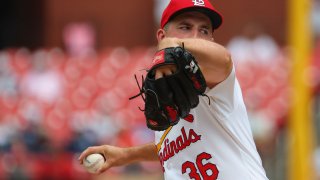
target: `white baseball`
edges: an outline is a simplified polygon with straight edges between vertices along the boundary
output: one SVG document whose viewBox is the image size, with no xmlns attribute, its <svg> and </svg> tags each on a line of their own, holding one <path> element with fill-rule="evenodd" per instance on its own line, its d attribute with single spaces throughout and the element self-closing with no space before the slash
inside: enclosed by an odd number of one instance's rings
<svg viewBox="0 0 320 180">
<path fill-rule="evenodd" d="M 83 161 L 83 165 L 86 169 L 89 172 L 95 174 L 97 173 L 97 169 L 98 171 L 103 165 L 105 161 L 104 157 L 100 154 L 91 154 L 87 156 Z"/>
</svg>

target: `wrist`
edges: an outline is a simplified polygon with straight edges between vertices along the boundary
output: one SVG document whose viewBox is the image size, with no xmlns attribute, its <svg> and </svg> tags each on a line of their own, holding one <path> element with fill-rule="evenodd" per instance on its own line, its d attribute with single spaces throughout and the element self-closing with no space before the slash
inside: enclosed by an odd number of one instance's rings
<svg viewBox="0 0 320 180">
<path fill-rule="evenodd" d="M 158 50 L 164 49 L 170 47 L 174 47 L 181 46 L 182 42 L 181 39 L 175 38 L 165 38 L 159 42 L 158 46 Z"/>
</svg>

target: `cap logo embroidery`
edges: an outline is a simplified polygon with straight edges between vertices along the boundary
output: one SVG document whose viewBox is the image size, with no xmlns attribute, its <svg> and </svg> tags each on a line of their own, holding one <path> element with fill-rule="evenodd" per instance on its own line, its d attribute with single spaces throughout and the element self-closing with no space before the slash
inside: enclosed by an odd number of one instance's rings
<svg viewBox="0 0 320 180">
<path fill-rule="evenodd" d="M 194 4 L 194 6 L 205 6 L 204 1 L 202 0 L 192 0 L 192 1 Z"/>
</svg>

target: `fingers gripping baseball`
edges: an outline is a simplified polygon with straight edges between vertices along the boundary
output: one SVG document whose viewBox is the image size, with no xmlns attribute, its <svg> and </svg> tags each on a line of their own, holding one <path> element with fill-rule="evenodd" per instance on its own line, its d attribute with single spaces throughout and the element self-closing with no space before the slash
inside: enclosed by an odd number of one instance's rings
<svg viewBox="0 0 320 180">
<path fill-rule="evenodd" d="M 104 156 L 105 160 L 104 164 L 102 165 L 100 169 L 97 170 L 97 173 L 100 174 L 106 171 L 112 167 L 116 166 L 120 166 L 125 164 L 125 160 L 123 159 L 124 155 L 124 150 L 125 149 L 107 145 L 102 145 L 104 146 L 93 146 L 88 148 L 80 154 L 79 158 L 78 159 L 81 165 L 82 164 L 83 164 L 85 158 L 90 155 L 93 154 L 100 154 Z"/>
</svg>

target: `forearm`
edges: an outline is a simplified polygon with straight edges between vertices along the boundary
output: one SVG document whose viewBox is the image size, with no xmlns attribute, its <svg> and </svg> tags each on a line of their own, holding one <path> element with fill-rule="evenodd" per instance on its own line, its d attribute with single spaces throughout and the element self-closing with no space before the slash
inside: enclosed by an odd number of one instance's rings
<svg viewBox="0 0 320 180">
<path fill-rule="evenodd" d="M 216 43 L 207 40 L 190 38 L 186 39 L 170 38 L 166 38 L 160 42 L 158 48 L 161 49 L 168 47 L 180 46 L 184 43 L 185 48 L 192 53 L 198 62 L 205 77 L 209 87 L 213 87 L 213 86 L 222 81 L 228 76 L 231 71 L 232 67 L 232 63 L 231 59 L 230 54 L 226 48 Z"/>
<path fill-rule="evenodd" d="M 158 48 L 161 49 L 168 47 L 182 46 L 182 43 L 184 43 L 185 48 L 193 54 L 196 58 L 198 62 L 207 67 L 210 66 L 215 67 L 226 66 L 226 64 L 230 63 L 231 58 L 229 53 L 227 49 L 224 47 L 214 42 L 206 40 L 201 39 L 189 38 L 184 39 L 172 38 L 166 38 L 160 42 Z"/>
<path fill-rule="evenodd" d="M 188 50 L 194 55 L 201 65 L 208 68 L 212 68 L 216 70 L 220 69 L 225 68 L 231 63 L 231 60 L 230 55 L 226 48 L 218 44 L 213 42 L 209 42 L 205 40 L 199 39 L 196 40 L 192 39 L 185 39 L 181 40 L 185 45 Z"/>
<path fill-rule="evenodd" d="M 153 143 L 151 143 L 147 144 L 133 147 L 126 148 L 125 151 L 125 159 L 126 164 L 143 161 L 157 161 L 158 159 L 156 147 Z"/>
</svg>

